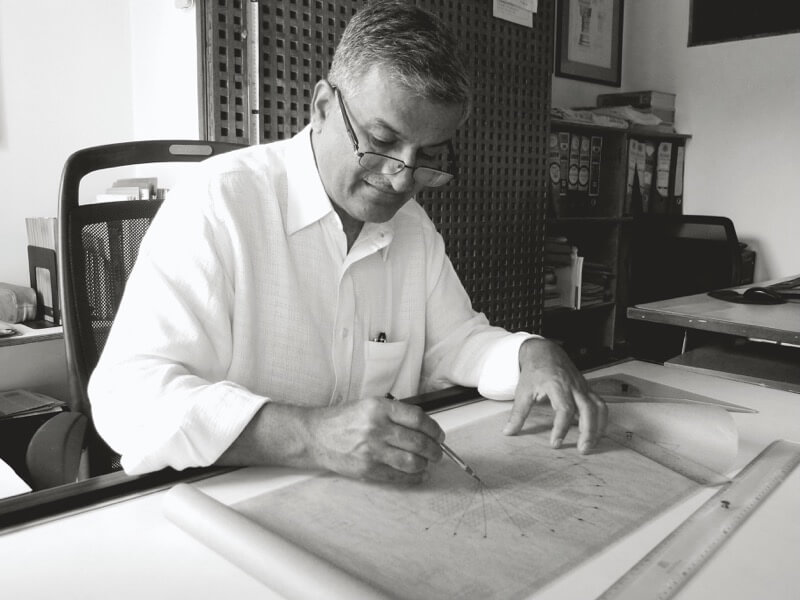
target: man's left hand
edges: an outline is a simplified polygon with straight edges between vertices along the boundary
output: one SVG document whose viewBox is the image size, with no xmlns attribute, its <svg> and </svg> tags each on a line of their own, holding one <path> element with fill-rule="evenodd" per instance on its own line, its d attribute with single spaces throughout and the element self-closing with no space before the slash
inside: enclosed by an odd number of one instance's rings
<svg viewBox="0 0 800 600">
<path fill-rule="evenodd" d="M 586 381 L 563 350 L 553 342 L 540 338 L 531 338 L 522 344 L 519 352 L 520 374 L 510 418 L 503 431 L 507 435 L 515 435 L 520 432 L 534 404 L 548 399 L 554 410 L 554 420 L 550 441 L 552 448 L 560 448 L 576 414 L 578 415 L 579 436 L 577 447 L 581 454 L 589 452 L 598 442 L 605 429 L 607 418 L 607 408 L 603 400 L 590 389 Z"/>
</svg>

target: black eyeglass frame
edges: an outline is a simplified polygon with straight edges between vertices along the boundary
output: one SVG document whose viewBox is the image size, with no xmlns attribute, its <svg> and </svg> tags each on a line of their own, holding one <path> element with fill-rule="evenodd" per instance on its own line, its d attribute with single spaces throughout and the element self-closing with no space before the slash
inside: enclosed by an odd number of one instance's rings
<svg viewBox="0 0 800 600">
<path fill-rule="evenodd" d="M 430 167 L 422 166 L 412 166 L 399 159 L 381 153 L 369 151 L 363 152 L 359 150 L 359 142 L 354 130 L 344 103 L 341 92 L 336 85 L 330 84 L 339 104 L 347 132 L 353 146 L 353 150 L 361 166 L 367 170 L 387 175 L 395 175 L 406 169 L 410 169 L 415 181 L 427 187 L 440 187 L 449 183 L 455 178 L 455 174 Z M 387 171 L 372 168 L 366 165 L 362 161 L 366 155 L 380 157 L 386 165 L 386 162 L 397 164 L 399 168 L 393 171 Z M 452 142 L 448 140 L 448 161 L 453 167 L 453 171 L 457 170 L 456 157 Z M 434 183 L 426 183 L 418 178 L 419 173 L 429 173 L 445 180 Z"/>
</svg>

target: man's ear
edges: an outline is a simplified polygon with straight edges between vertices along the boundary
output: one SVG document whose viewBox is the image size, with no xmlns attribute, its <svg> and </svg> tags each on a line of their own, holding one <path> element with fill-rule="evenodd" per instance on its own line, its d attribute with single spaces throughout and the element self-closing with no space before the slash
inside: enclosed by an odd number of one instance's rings
<svg viewBox="0 0 800 600">
<path fill-rule="evenodd" d="M 333 89 L 326 79 L 322 79 L 316 83 L 311 103 L 310 113 L 312 129 L 316 134 L 321 133 L 323 127 L 334 105 L 335 100 Z"/>
</svg>

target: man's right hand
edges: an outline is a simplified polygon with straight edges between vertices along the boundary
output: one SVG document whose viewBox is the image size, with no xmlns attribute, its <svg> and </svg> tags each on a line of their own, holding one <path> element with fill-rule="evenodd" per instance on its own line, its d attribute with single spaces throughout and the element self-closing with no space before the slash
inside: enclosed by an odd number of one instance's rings
<svg viewBox="0 0 800 600">
<path fill-rule="evenodd" d="M 409 484 L 419 483 L 424 479 L 429 463 L 439 461 L 443 455 L 438 442 L 444 440 L 444 433 L 436 422 L 417 406 L 383 398 L 368 398 L 357 402 L 341 406 L 312 409 L 309 418 L 310 430 L 313 436 L 312 446 L 313 460 L 324 468 L 352 477 Z"/>
<path fill-rule="evenodd" d="M 438 441 L 444 441 L 444 433 L 436 422 L 417 406 L 383 398 L 367 398 L 357 402 L 333 407 L 306 407 L 269 402 L 263 406 L 239 436 L 218 460 L 216 464 L 241 466 L 274 465 L 327 469 L 350 477 L 407 484 L 419 483 L 425 479 L 429 463 L 439 461 L 443 455 Z"/>
</svg>

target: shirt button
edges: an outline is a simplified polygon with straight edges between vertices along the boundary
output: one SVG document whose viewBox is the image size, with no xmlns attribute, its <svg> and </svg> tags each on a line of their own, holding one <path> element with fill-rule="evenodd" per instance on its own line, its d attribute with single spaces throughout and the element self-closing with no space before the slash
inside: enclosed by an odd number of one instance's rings
<svg viewBox="0 0 800 600">
<path fill-rule="evenodd" d="M 343 330 L 342 328 L 342 338 L 347 338 L 349 335 L 349 330 L 348 328 L 344 328 Z"/>
<path fill-rule="evenodd" d="M 334 400 L 336 404 L 341 404 L 343 401 L 343 397 L 341 394 L 337 394 Z"/>
</svg>

